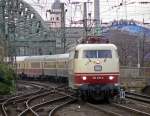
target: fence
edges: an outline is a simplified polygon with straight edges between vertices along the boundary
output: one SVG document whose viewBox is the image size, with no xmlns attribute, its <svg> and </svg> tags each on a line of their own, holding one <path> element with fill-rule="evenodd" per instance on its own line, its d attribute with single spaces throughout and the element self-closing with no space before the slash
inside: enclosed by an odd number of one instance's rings
<svg viewBox="0 0 150 116">
<path fill-rule="evenodd" d="M 139 68 L 135 67 L 120 67 L 120 81 L 122 85 L 129 89 L 134 88 L 134 89 L 136 88 L 141 89 L 148 85 L 150 85 L 150 67 L 143 67 Z"/>
<path fill-rule="evenodd" d="M 139 68 L 135 67 L 120 67 L 120 76 L 123 77 L 136 77 L 134 78 L 138 77 L 136 78 L 141 77 L 150 77 L 150 67 L 143 67 Z"/>
</svg>

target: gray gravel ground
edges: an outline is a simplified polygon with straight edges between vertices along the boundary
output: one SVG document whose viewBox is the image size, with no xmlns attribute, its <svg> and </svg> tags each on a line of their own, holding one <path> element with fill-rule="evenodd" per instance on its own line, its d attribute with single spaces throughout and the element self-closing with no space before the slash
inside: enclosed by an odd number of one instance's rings
<svg viewBox="0 0 150 116">
<path fill-rule="evenodd" d="M 55 113 L 55 116 L 107 116 L 109 115 L 105 114 L 104 113 L 92 108 L 87 106 L 84 104 L 80 104 L 76 103 L 78 104 L 72 104 L 65 107 L 61 109 Z"/>
</svg>

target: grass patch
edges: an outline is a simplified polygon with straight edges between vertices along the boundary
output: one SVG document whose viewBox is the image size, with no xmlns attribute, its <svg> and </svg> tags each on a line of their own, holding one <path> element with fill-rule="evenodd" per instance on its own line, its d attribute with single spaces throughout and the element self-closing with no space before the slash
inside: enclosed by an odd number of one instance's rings
<svg viewBox="0 0 150 116">
<path fill-rule="evenodd" d="M 16 88 L 15 82 L 16 74 L 14 72 L 8 65 L 4 64 L 0 64 L 0 95 L 13 94 L 15 91 L 15 86 Z"/>
</svg>

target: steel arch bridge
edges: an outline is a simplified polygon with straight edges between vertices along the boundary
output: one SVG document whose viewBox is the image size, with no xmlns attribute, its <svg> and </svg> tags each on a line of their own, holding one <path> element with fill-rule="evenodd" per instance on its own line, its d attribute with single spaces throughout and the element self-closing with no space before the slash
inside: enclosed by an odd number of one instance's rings
<svg viewBox="0 0 150 116">
<path fill-rule="evenodd" d="M 0 0 L 0 45 L 4 47 L 6 56 L 25 55 L 30 55 L 49 54 L 54 52 L 55 46 L 54 34 L 50 29 L 44 22 L 43 20 L 37 12 L 28 4 L 22 0 Z M 46 48 L 50 47 L 49 48 L 49 49 Z"/>
</svg>

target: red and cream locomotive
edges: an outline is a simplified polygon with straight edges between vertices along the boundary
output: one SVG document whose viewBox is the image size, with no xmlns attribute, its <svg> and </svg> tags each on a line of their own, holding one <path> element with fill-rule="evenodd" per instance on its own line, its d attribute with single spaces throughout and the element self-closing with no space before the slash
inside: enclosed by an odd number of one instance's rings
<svg viewBox="0 0 150 116">
<path fill-rule="evenodd" d="M 68 81 L 68 86 L 73 89 L 78 91 L 78 94 L 84 99 L 90 99 L 99 100 L 104 99 L 109 100 L 118 94 L 119 94 L 119 60 L 117 52 L 117 48 L 115 45 L 106 43 L 101 43 L 103 44 L 79 44 L 69 50 L 69 54 L 63 54 L 35 56 L 28 56 L 23 58 L 25 59 L 18 61 L 17 62 L 17 71 L 19 75 L 23 74 L 30 78 L 46 78 L 50 80 L 63 80 L 67 79 Z"/>
<path fill-rule="evenodd" d="M 69 86 L 74 89 L 78 89 L 80 94 L 81 94 L 82 98 L 86 99 L 90 98 L 98 100 L 101 99 L 106 99 L 108 100 L 114 96 L 118 94 L 119 90 L 119 60 L 117 52 L 117 48 L 115 45 L 111 44 L 79 44 L 73 49 L 75 50 L 71 50 L 69 60 L 69 79 Z"/>
</svg>

